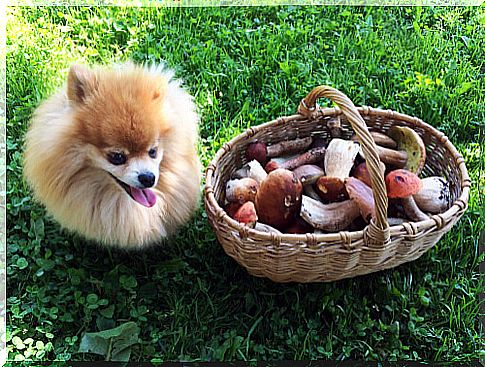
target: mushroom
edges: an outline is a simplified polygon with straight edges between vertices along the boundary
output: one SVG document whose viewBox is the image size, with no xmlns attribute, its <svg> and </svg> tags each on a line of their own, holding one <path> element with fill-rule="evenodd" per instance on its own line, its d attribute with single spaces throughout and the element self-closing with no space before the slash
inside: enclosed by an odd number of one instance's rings
<svg viewBox="0 0 485 367">
<path fill-rule="evenodd" d="M 248 201 L 254 201 L 257 191 L 259 187 L 259 183 L 255 180 L 251 178 L 244 178 L 240 179 L 229 180 L 226 184 L 226 198 L 229 202 L 233 202 L 244 203 Z"/>
<path fill-rule="evenodd" d="M 370 131 L 370 134 L 374 140 L 376 144 L 382 147 L 393 149 L 397 149 L 397 144 L 393 139 L 386 135 L 382 133 L 375 131 Z M 357 141 L 358 141 L 357 135 L 353 135 L 350 140 Z"/>
<path fill-rule="evenodd" d="M 451 194 L 448 182 L 444 178 L 436 176 L 433 176 L 421 179 L 422 187 L 420 191 L 413 196 L 417 206 L 423 211 L 428 212 L 433 214 L 437 214 L 447 210 L 451 202 Z"/>
<path fill-rule="evenodd" d="M 352 176 L 360 180 L 366 184 L 368 186 L 372 188 L 372 184 L 369 171 L 368 172 L 367 163 L 363 162 L 356 166 L 356 167 L 353 172 Z M 380 168 L 384 176 L 384 174 L 386 168 L 383 162 L 380 162 Z"/>
<path fill-rule="evenodd" d="M 294 219 L 294 220 L 284 231 L 285 233 L 294 234 L 300 234 L 309 233 L 313 232 L 314 228 L 307 222 L 300 217 L 298 217 Z"/>
<path fill-rule="evenodd" d="M 260 187 L 257 192 L 255 200 L 256 209 L 261 222 L 282 230 L 290 224 L 294 217 L 300 210 L 301 203 L 302 185 L 293 172 L 283 169 L 278 169 L 268 174 L 267 178 L 261 182 Z"/>
<path fill-rule="evenodd" d="M 248 201 L 242 205 L 241 206 L 235 213 L 233 217 L 235 220 L 248 226 L 252 228 L 254 227 L 258 218 L 255 207 L 253 202 Z"/>
<path fill-rule="evenodd" d="M 399 169 L 390 172 L 385 179 L 388 197 L 393 198 L 400 199 L 400 202 L 406 215 L 410 220 L 417 221 L 427 220 L 429 217 L 419 209 L 414 200 L 413 196 L 420 191 L 422 184 L 418 176 L 407 170 L 403 169 Z"/>
<path fill-rule="evenodd" d="M 313 164 L 318 162 L 322 160 L 325 155 L 326 149 L 323 147 L 317 147 L 319 148 L 314 148 L 304 153 L 286 161 L 282 163 L 278 163 L 272 159 L 266 164 L 265 169 L 268 173 L 276 169 L 281 169 L 292 170 L 300 166 L 308 164 Z"/>
<path fill-rule="evenodd" d="M 243 205 L 237 202 L 230 202 L 226 205 L 225 205 L 224 209 L 228 215 L 232 218 L 234 218 L 234 216 L 238 209 Z"/>
<path fill-rule="evenodd" d="M 341 201 L 347 199 L 348 197 L 343 180 L 348 177 L 352 168 L 360 146 L 358 143 L 352 141 L 335 138 L 330 141 L 324 160 L 324 168 L 326 176 L 323 176 L 319 178 L 316 184 L 316 190 L 321 199 L 327 202 Z"/>
<path fill-rule="evenodd" d="M 249 177 L 249 165 L 247 164 L 237 170 L 231 174 L 230 178 L 233 179 L 240 179 L 244 178 Z"/>
<path fill-rule="evenodd" d="M 318 178 L 324 174 L 324 173 L 323 169 L 316 165 L 306 164 L 308 165 L 303 165 L 294 169 L 293 172 L 296 176 L 301 182 L 303 186 L 315 183 Z"/>
<path fill-rule="evenodd" d="M 406 166 L 408 159 L 408 154 L 404 151 L 395 150 L 383 147 L 376 145 L 376 151 L 381 162 L 388 166 L 395 168 L 403 168 Z M 359 155 L 365 159 L 366 159 L 365 155 L 362 148 L 359 150 Z"/>
<path fill-rule="evenodd" d="M 324 204 L 303 194 L 300 214 L 301 218 L 317 229 L 333 232 L 342 230 L 348 227 L 360 214 L 358 204 L 353 200 L 347 200 L 339 202 L 327 204 Z"/>
<path fill-rule="evenodd" d="M 327 148 L 328 144 L 327 140 L 321 137 L 317 136 L 315 136 L 311 145 L 310 144 L 310 149 L 315 148 L 324 147 L 322 148 Z"/>
<path fill-rule="evenodd" d="M 303 186 L 303 193 L 308 196 L 316 200 L 320 200 L 320 199 L 314 188 L 314 184 L 324 173 L 323 169 L 318 166 L 314 165 L 303 165 L 293 170 L 294 173 L 298 179 L 299 179 Z"/>
<path fill-rule="evenodd" d="M 321 199 L 319 195 L 315 189 L 314 190 L 314 185 L 303 185 L 303 194 L 310 197 L 315 200 L 320 201 L 321 201 Z"/>
<path fill-rule="evenodd" d="M 305 137 L 307 138 L 296 139 L 288 141 L 284 141 L 271 145 L 267 145 L 261 142 L 255 142 L 251 143 L 247 146 L 245 154 L 247 161 L 256 160 L 262 165 L 266 164 L 269 158 L 277 157 L 283 155 L 288 155 L 294 153 L 298 153 L 308 148 L 311 144 L 313 139 L 310 137 Z"/>
<path fill-rule="evenodd" d="M 372 217 L 375 217 L 375 209 L 374 198 L 372 190 L 370 187 L 361 181 L 353 177 L 348 177 L 350 178 L 345 179 L 345 186 L 349 196 L 351 200 L 354 200 L 357 204 L 359 208 L 360 213 L 364 220 L 368 223 Z"/>
<path fill-rule="evenodd" d="M 247 161 L 251 161 L 254 160 L 258 161 L 261 165 L 265 165 L 266 164 L 268 159 L 267 156 L 268 153 L 266 144 L 265 144 L 261 142 L 253 142 L 248 145 L 245 152 L 245 156 Z"/>
<path fill-rule="evenodd" d="M 398 150 L 407 152 L 407 162 L 404 168 L 418 175 L 419 175 L 423 168 L 426 160 L 426 150 L 422 139 L 415 131 L 408 127 L 404 126 L 393 126 L 388 130 L 388 135 L 396 141 Z"/>
<path fill-rule="evenodd" d="M 408 158 L 406 151 L 402 150 L 395 150 L 398 146 L 397 142 L 388 136 L 379 132 L 371 131 L 370 134 L 373 138 L 376 144 L 376 150 L 380 160 L 382 162 L 386 165 L 392 166 L 394 168 L 403 168 L 406 166 Z M 359 141 L 357 135 L 353 135 L 351 138 L 352 141 Z M 359 152 L 359 155 L 365 159 L 365 157 L 362 147 Z"/>
<path fill-rule="evenodd" d="M 330 176 L 322 176 L 317 180 L 316 185 L 316 193 L 323 201 L 328 202 L 333 202 L 345 200 L 349 198 L 346 190 L 344 182 L 341 178 Z"/>
<path fill-rule="evenodd" d="M 267 173 L 266 172 L 259 162 L 255 160 L 248 162 L 249 169 L 248 173 L 248 177 L 249 177 L 255 180 L 259 183 L 260 183 L 267 177 Z"/>
<path fill-rule="evenodd" d="M 251 178 L 255 180 L 259 183 L 265 178 L 266 178 L 267 174 L 265 170 L 257 160 L 253 160 L 246 164 L 242 167 L 231 174 L 231 179 Z"/>
</svg>

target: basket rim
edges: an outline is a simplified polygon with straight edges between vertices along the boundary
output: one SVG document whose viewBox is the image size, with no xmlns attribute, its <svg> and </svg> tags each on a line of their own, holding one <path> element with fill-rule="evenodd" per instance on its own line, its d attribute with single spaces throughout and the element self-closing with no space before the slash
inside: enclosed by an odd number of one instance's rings
<svg viewBox="0 0 485 367">
<path fill-rule="evenodd" d="M 212 182 L 213 175 L 219 160 L 232 149 L 232 147 L 243 141 L 248 140 L 261 130 L 274 126 L 285 124 L 290 121 L 306 120 L 329 116 L 337 117 L 343 114 L 339 107 L 329 107 L 323 108 L 319 107 L 314 110 L 315 115 L 311 118 L 298 114 L 280 117 L 247 129 L 234 137 L 220 148 L 206 169 L 204 193 L 204 198 L 206 205 L 211 205 L 215 210 L 218 219 L 225 222 L 228 226 L 238 231 L 243 238 L 258 236 L 259 239 L 273 243 L 280 242 L 295 243 L 315 243 L 332 242 L 342 240 L 346 243 L 352 243 L 363 238 L 366 229 L 355 231 L 342 231 L 331 233 L 307 233 L 303 234 L 271 233 L 259 231 L 242 224 L 231 218 L 219 204 L 215 197 Z M 468 204 L 471 182 L 464 159 L 445 134 L 436 129 L 419 118 L 411 116 L 388 109 L 383 109 L 366 106 L 361 106 L 356 108 L 362 116 L 379 116 L 406 122 L 416 127 L 422 128 L 438 138 L 442 145 L 455 156 L 455 163 L 461 175 L 461 194 L 445 212 L 433 215 L 429 219 L 417 222 L 409 221 L 399 225 L 389 226 L 390 237 L 405 234 L 414 234 L 431 228 L 435 226 L 439 228 L 443 227 L 448 219 L 465 210 Z"/>
</svg>

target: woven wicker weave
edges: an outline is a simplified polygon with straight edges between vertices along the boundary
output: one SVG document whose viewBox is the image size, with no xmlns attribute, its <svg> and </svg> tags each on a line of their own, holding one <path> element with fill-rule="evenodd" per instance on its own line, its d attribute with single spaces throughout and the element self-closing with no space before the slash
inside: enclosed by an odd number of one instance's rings
<svg viewBox="0 0 485 367">
<path fill-rule="evenodd" d="M 219 150 L 206 170 L 205 205 L 209 221 L 226 253 L 232 257 L 253 276 L 266 277 L 276 282 L 328 282 L 387 269 L 416 259 L 435 244 L 459 219 L 467 208 L 471 181 L 468 175 L 464 160 L 445 135 L 419 119 L 392 111 L 364 107 L 356 108 L 344 94 L 330 87 L 322 86 L 316 88 L 300 103 L 298 114 L 280 118 L 249 129 L 227 143 Z M 349 139 L 355 132 L 364 150 L 371 177 L 376 207 L 376 218 L 363 231 L 345 231 L 328 234 L 276 234 L 257 231 L 241 224 L 230 218 L 222 207 L 225 199 L 225 185 L 232 173 L 246 163 L 244 153 L 247 145 L 255 140 L 270 144 L 286 140 L 311 136 L 320 136 L 328 141 L 335 137 Z M 453 205 L 445 212 L 431 216 L 428 220 L 417 222 L 407 222 L 390 228 L 387 221 L 387 195 L 383 176 L 378 168 L 379 160 L 374 142 L 367 128 L 385 133 L 394 125 L 407 126 L 416 131 L 424 141 L 427 151 L 426 165 L 421 173 L 422 177 L 437 175 L 445 177 L 449 181 Z M 333 108 L 320 108 L 315 102 L 322 97 L 330 98 L 338 107 Z"/>
</svg>

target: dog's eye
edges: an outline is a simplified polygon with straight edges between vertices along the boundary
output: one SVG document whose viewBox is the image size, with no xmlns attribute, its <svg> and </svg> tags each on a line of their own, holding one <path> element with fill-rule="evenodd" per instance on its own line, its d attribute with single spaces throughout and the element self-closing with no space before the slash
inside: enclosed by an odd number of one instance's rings
<svg viewBox="0 0 485 367">
<path fill-rule="evenodd" d="M 148 155 L 152 158 L 156 158 L 157 154 L 157 148 L 153 148 L 149 150 Z"/>
<path fill-rule="evenodd" d="M 108 161 L 114 165 L 121 165 L 125 163 L 126 163 L 127 158 L 125 154 L 117 152 L 113 152 L 108 154 Z"/>
</svg>

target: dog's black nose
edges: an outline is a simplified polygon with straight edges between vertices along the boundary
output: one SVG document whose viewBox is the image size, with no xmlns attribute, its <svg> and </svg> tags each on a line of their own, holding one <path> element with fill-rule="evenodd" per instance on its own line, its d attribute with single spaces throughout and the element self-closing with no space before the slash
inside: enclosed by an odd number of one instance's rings
<svg viewBox="0 0 485 367">
<path fill-rule="evenodd" d="M 155 182 L 155 176 L 154 174 L 150 172 L 145 172 L 147 173 L 142 173 L 138 175 L 138 179 L 140 183 L 145 187 L 143 188 L 148 188 L 153 186 Z"/>
</svg>

